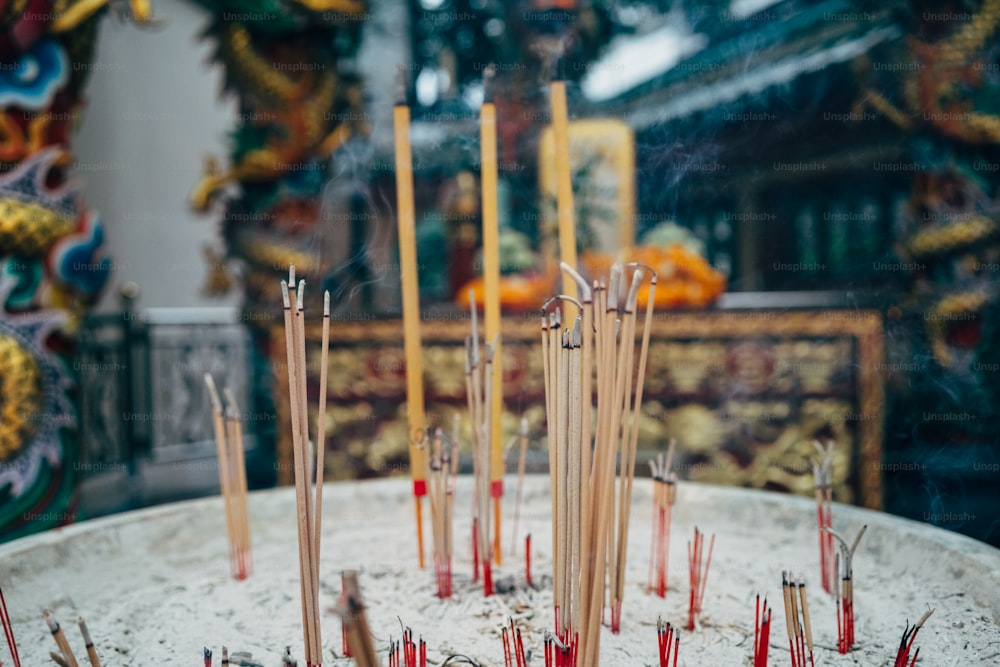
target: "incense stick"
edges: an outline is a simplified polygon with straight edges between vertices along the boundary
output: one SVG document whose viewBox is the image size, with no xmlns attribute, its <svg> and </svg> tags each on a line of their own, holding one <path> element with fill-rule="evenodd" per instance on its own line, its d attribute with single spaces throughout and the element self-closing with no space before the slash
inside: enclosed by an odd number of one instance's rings
<svg viewBox="0 0 1000 667">
<path fill-rule="evenodd" d="M 320 368 L 319 402 L 317 418 L 316 472 L 315 491 L 315 511 L 314 532 L 312 538 L 314 551 L 313 560 L 318 564 L 320 560 L 322 527 L 322 509 L 325 466 L 326 432 L 326 417 L 330 324 L 330 291 L 324 291 Z"/>
<path fill-rule="evenodd" d="M 688 622 L 687 627 L 689 631 L 695 631 L 702 611 L 706 584 L 716 535 L 711 536 L 707 558 L 703 564 L 702 560 L 703 552 L 704 534 L 695 527 L 693 541 L 688 542 L 689 573 L 690 585 Z"/>
<path fill-rule="evenodd" d="M 290 411 L 293 436 L 293 452 L 298 532 L 298 545 L 305 659 L 308 667 L 322 663 L 318 600 L 319 592 L 317 552 L 313 544 L 315 534 L 309 486 L 310 481 L 307 469 L 309 437 L 308 430 L 304 323 L 304 281 L 300 281 L 296 292 L 290 292 L 288 283 L 282 281 L 281 286 L 284 310 L 286 349 L 289 371 L 288 376 Z M 294 277 L 293 269 L 290 269 L 290 278 Z"/>
<path fill-rule="evenodd" d="M 7 645 L 13 661 L 14 667 L 20 667 L 19 655 L 5 599 L 2 589 L 0 587 L 0 625 L 2 625 Z"/>
<path fill-rule="evenodd" d="M 78 664 L 59 623 L 47 610 L 44 614 L 44 619 L 60 651 L 62 657 L 69 667 L 78 667 Z"/>
<path fill-rule="evenodd" d="M 341 599 L 336 607 L 336 611 L 342 618 L 348 634 L 354 657 L 358 667 L 378 667 L 378 660 L 367 620 L 356 571 L 346 571 L 343 573 L 344 589 Z"/>
<path fill-rule="evenodd" d="M 238 562 L 236 532 L 234 514 L 229 449 L 223 406 L 213 378 L 210 373 L 206 373 L 204 377 L 212 407 L 213 419 L 213 424 L 220 481 L 220 493 L 223 499 L 231 573 L 234 578 L 240 578 Z"/>
<path fill-rule="evenodd" d="M 935 610 L 930 608 L 923 614 L 914 626 L 910 627 L 908 623 L 905 628 L 894 660 L 893 667 L 907 667 L 909 658 L 909 652 L 913 645 L 917 634 L 924 624 Z M 916 663 L 917 656 L 919 653 L 919 647 L 913 657 L 911 665 Z"/>
<path fill-rule="evenodd" d="M 481 106 L 480 117 L 480 130 L 482 209 L 483 269 L 485 298 L 484 305 L 484 326 L 486 339 L 491 341 L 492 349 L 498 365 L 501 359 L 501 307 L 499 295 L 500 264 L 499 253 L 497 126 L 496 109 L 492 99 L 492 80 L 495 72 L 491 65 L 486 68 L 483 77 L 484 102 Z M 493 557 L 498 566 L 502 561 L 501 535 L 501 502 L 503 494 L 503 441 L 502 424 L 503 396 L 502 373 L 498 372 L 486 379 L 491 383 L 491 397 L 489 430 L 491 446 L 491 468 L 490 485 L 494 514 Z"/>
<path fill-rule="evenodd" d="M 832 483 L 833 443 L 829 440 L 825 448 L 815 439 L 813 443 L 820 457 L 813 462 L 813 468 L 815 487 L 815 496 L 817 505 L 818 532 L 820 547 L 821 580 L 824 590 L 831 594 L 836 584 L 836 572 L 834 568 L 834 549 L 832 536 L 826 530 L 832 527 Z"/>
<path fill-rule="evenodd" d="M 764 598 L 762 607 L 760 597 L 758 593 L 755 603 L 754 644 L 752 659 L 752 667 L 767 667 L 769 648 L 769 638 L 771 618 L 771 610 L 768 606 L 766 597 Z"/>
<path fill-rule="evenodd" d="M 679 656 L 679 644 L 680 640 L 679 633 L 670 623 L 664 623 L 662 619 L 658 619 L 657 624 L 658 652 L 658 663 L 659 667 L 670 667 L 671 663 L 670 658 L 673 653 L 673 665 L 676 667 Z"/>
<path fill-rule="evenodd" d="M 404 334 L 404 351 L 406 362 L 406 380 L 407 414 L 410 437 L 409 449 L 415 501 L 418 559 L 419 568 L 424 568 L 422 499 L 426 492 L 426 481 L 422 476 L 426 468 L 419 445 L 425 435 L 425 426 L 422 347 L 421 342 L 415 223 L 416 225 L 412 155 L 410 139 L 410 110 L 406 103 L 405 85 L 402 72 L 397 82 L 397 99 L 394 108 L 394 129 L 397 221 Z"/>
<path fill-rule="evenodd" d="M 99 658 L 86 624 L 82 616 L 78 616 L 78 625 L 82 636 L 84 640 L 85 647 L 91 667 L 101 667 Z"/>
<path fill-rule="evenodd" d="M 241 415 L 235 397 L 230 389 L 226 387 L 224 394 L 226 401 L 226 431 L 227 455 L 231 488 L 234 533 L 238 573 L 237 579 L 244 579 L 252 573 L 252 549 L 249 526 L 246 467 Z"/>
<path fill-rule="evenodd" d="M 826 532 L 839 542 L 840 549 L 836 561 L 839 565 L 838 569 L 841 579 L 841 585 L 838 602 L 838 646 L 840 653 L 844 654 L 849 652 L 853 648 L 855 635 L 854 620 L 853 575 L 853 556 L 867 528 L 865 524 L 849 546 L 845 539 L 831 528 L 826 528 Z"/>
<path fill-rule="evenodd" d="M 517 550 L 518 540 L 518 531 L 522 500 L 523 488 L 526 466 L 526 457 L 528 442 L 528 425 L 527 418 L 522 415 L 518 437 L 519 443 L 519 452 L 517 468 L 517 474 L 518 478 L 515 499 L 515 507 L 512 528 L 512 533 L 511 554 L 515 555 Z"/>
<path fill-rule="evenodd" d="M 651 469 L 654 488 L 653 495 L 653 538 L 651 542 L 651 550 L 647 591 L 654 591 L 661 598 L 666 597 L 668 582 L 669 549 L 672 514 L 672 508 L 676 501 L 676 475 L 670 471 L 677 441 L 671 439 L 665 461 L 661 452 L 657 460 L 651 460 L 649 464 Z"/>
</svg>

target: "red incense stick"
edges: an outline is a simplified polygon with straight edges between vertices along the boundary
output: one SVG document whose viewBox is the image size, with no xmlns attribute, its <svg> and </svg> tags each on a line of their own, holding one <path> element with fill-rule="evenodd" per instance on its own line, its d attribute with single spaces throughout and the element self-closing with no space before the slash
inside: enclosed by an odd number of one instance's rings
<svg viewBox="0 0 1000 667">
<path fill-rule="evenodd" d="M 755 610 L 754 640 L 753 661 L 753 667 L 767 667 L 769 648 L 769 635 L 771 619 L 771 609 L 768 607 L 766 597 L 761 605 L 760 595 L 756 597 Z"/>
<path fill-rule="evenodd" d="M 687 626 L 689 631 L 694 631 L 701 614 L 708 572 L 714 547 L 715 535 L 711 537 L 707 559 L 703 568 L 702 559 L 704 536 L 696 526 L 693 543 L 688 543 L 690 583 L 689 608 L 688 622 Z"/>
<path fill-rule="evenodd" d="M 2 589 L 0 587 L 0 622 L 2 622 L 4 632 L 7 644 L 13 661 L 14 667 L 20 667 L 19 655 L 16 642 L 14 637 L 13 630 Z"/>
<path fill-rule="evenodd" d="M 907 624 L 900 642 L 895 659 L 893 667 L 908 667 L 909 654 L 917 634 L 922 626 L 933 613 L 935 609 L 928 609 L 912 628 Z M 909 665 L 915 665 L 919 649 L 914 653 L 912 661 Z"/>
</svg>

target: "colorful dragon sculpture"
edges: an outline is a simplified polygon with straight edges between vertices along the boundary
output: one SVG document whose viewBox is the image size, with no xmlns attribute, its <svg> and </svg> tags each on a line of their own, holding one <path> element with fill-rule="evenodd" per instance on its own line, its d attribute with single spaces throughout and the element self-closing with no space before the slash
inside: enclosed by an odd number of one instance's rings
<svg viewBox="0 0 1000 667">
<path fill-rule="evenodd" d="M 913 137 L 915 163 L 926 166 L 915 174 L 910 204 L 911 225 L 898 252 L 915 267 L 911 297 L 915 308 L 922 310 L 933 356 L 944 369 L 956 366 L 958 350 L 975 348 L 980 343 L 980 316 L 1000 298 L 1000 273 L 996 269 L 1000 254 L 1000 202 L 997 198 L 996 173 L 1000 166 L 989 157 L 1000 145 L 1000 117 L 995 110 L 1000 88 L 997 82 L 997 35 L 1000 28 L 1000 0 L 985 0 L 973 11 L 921 12 L 919 6 L 900 10 L 911 17 L 905 55 L 913 65 L 902 82 L 872 81 L 864 90 L 857 109 L 867 106 L 881 113 Z M 956 16 L 949 22 L 923 20 L 940 14 Z M 860 68 L 869 70 L 868 63 L 859 61 Z"/>
<path fill-rule="evenodd" d="M 70 521 L 76 450 L 74 406 L 70 396 L 74 376 L 70 357 L 75 329 L 88 306 L 95 302 L 110 273 L 111 262 L 102 252 L 104 236 L 99 216 L 85 208 L 78 183 L 69 176 L 73 161 L 69 146 L 90 68 L 100 18 L 109 7 L 107 0 L 4 0 L 0 2 L 0 305 L 0 535 L 10 538 Z M 150 9 L 144 0 L 134 0 L 128 8 L 136 22 L 150 21 Z"/>
<path fill-rule="evenodd" d="M 369 134 L 359 78 L 344 69 L 342 59 L 353 54 L 359 44 L 361 28 L 367 16 L 365 3 L 350 0 L 198 0 L 216 16 L 205 35 L 216 42 L 215 60 L 224 66 L 226 91 L 238 98 L 239 122 L 231 137 L 229 165 L 221 169 L 215 159 L 207 159 L 205 173 L 190 197 L 194 209 L 207 212 L 217 201 L 223 209 L 223 229 L 227 255 L 244 265 L 245 310 L 251 313 L 272 311 L 279 303 L 276 277 L 293 263 L 301 274 L 321 278 L 329 274 L 322 250 L 323 195 L 331 155 L 353 137 Z M 248 317 L 251 322 L 266 321 L 266 317 Z"/>
</svg>

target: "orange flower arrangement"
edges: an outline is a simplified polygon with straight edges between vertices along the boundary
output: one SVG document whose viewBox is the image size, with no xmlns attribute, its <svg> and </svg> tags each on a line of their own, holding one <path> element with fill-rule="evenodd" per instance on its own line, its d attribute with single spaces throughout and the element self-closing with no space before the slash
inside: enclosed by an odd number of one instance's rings
<svg viewBox="0 0 1000 667">
<path fill-rule="evenodd" d="M 705 307 L 714 302 L 725 289 L 726 283 L 725 276 L 713 269 L 705 259 L 682 244 L 674 243 L 666 246 L 639 246 L 633 249 L 628 260 L 651 266 L 657 273 L 658 277 L 654 306 L 660 308 Z M 601 253 L 586 252 L 581 255 L 581 263 L 587 275 L 607 275 L 615 258 Z M 644 307 L 648 299 L 649 286 L 640 287 L 638 298 L 639 305 Z"/>
<path fill-rule="evenodd" d="M 648 265 L 658 273 L 658 280 L 654 306 L 661 309 L 706 307 L 712 303 L 725 291 L 726 277 L 717 271 L 702 257 L 679 242 L 664 246 L 637 246 L 630 254 L 628 260 Z M 500 305 L 505 311 L 526 312 L 540 308 L 543 301 L 554 293 L 559 276 L 540 273 L 501 275 L 500 282 Z M 581 254 L 580 261 L 585 276 L 607 276 L 615 259 L 612 255 L 588 251 Z M 455 296 L 456 302 L 462 309 L 469 306 L 469 289 L 473 290 L 478 305 L 484 304 L 485 292 L 482 277 L 476 277 L 461 288 Z M 638 305 L 645 308 L 650 286 L 643 285 L 638 294 Z"/>
</svg>

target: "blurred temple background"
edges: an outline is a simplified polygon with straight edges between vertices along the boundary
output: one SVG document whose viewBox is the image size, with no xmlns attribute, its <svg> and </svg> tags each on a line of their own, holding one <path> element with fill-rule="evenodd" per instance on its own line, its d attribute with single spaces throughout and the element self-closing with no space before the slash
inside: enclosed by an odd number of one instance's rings
<svg viewBox="0 0 1000 667">
<path fill-rule="evenodd" d="M 295 0 L 157 0 L 153 3 L 0 2 L 0 296 L 0 541 L 97 515 L 219 491 L 205 372 L 234 389 L 244 413 L 250 487 L 262 488 L 290 481 L 288 411 L 278 390 L 284 378 L 279 282 L 292 262 L 307 281 L 315 313 L 324 288 L 334 297 L 326 470 L 331 480 L 405 474 L 408 465 L 391 111 L 400 81 L 412 111 L 418 248 L 429 424 L 447 426 L 464 408 L 463 341 L 468 329 L 467 290 L 481 288 L 478 117 L 487 65 L 497 72 L 492 92 L 498 111 L 506 433 L 527 416 L 532 434 L 531 470 L 546 468 L 537 308 L 559 285 L 548 262 L 556 229 L 548 82 L 568 81 L 574 186 L 581 265 L 595 275 L 624 253 L 660 271 L 639 460 L 678 439 L 680 478 L 812 495 L 812 439 L 834 441 L 836 499 L 888 511 L 1000 545 L 995 488 L 1000 472 L 998 291 L 1000 282 L 1000 1 L 878 2 L 838 0 L 389 0 L 302 2 Z"/>
</svg>

